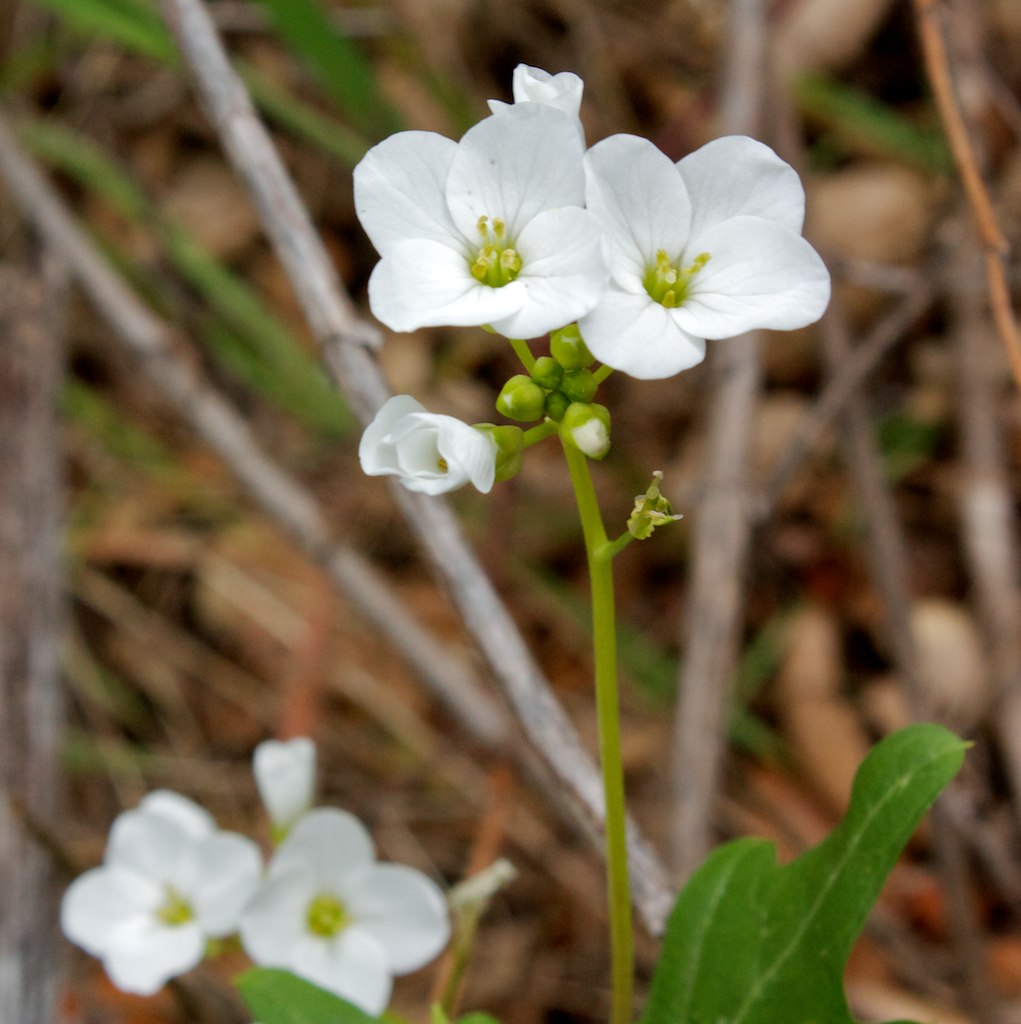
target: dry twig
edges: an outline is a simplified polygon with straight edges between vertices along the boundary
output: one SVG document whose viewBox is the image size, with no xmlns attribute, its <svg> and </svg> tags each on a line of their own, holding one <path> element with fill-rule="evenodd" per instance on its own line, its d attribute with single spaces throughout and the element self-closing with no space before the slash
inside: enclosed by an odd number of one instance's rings
<svg viewBox="0 0 1021 1024">
<path fill-rule="evenodd" d="M 981 173 L 977 156 L 955 96 L 938 0 L 913 0 L 926 69 L 944 127 L 965 191 L 982 247 L 991 307 L 998 332 L 1007 354 L 1016 383 L 1021 390 L 1021 334 L 1013 311 L 1005 259 L 1009 247 L 998 225 L 992 203 Z"/>
<path fill-rule="evenodd" d="M 297 293 L 306 317 L 340 386 L 361 418 L 370 419 L 388 392 L 369 351 L 376 334 L 358 318 L 271 139 L 256 114 L 245 87 L 232 68 L 213 25 L 200 0 L 160 0 L 165 17 L 177 39 L 209 115 L 234 166 L 246 181 L 273 246 Z M 602 791 L 595 765 L 525 644 L 510 615 L 470 549 L 447 503 L 395 487 L 394 496 L 508 697 L 528 737 L 561 785 L 579 802 L 588 820 L 601 823 L 604 817 Z M 661 928 L 672 899 L 662 869 L 650 848 L 632 825 L 630 832 L 635 902 L 652 930 Z"/>
</svg>

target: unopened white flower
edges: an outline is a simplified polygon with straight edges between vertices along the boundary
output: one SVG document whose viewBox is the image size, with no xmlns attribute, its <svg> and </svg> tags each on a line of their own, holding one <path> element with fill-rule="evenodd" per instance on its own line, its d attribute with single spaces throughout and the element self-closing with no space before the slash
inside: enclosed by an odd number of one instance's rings
<svg viewBox="0 0 1021 1024">
<path fill-rule="evenodd" d="M 102 960 L 113 983 L 124 991 L 142 995 L 154 994 L 168 979 L 190 970 L 202 960 L 208 938 L 220 938 L 235 932 L 241 912 L 256 887 L 263 863 L 257 846 L 242 836 L 218 830 L 209 814 L 186 798 L 167 791 L 156 791 L 144 799 L 137 809 L 122 813 L 113 824 L 103 865 L 78 877 L 64 893 L 60 923 L 67 938 Z"/>
<path fill-rule="evenodd" d="M 705 340 L 730 337 L 757 328 L 788 330 L 804 326 L 820 318 L 829 300 L 830 280 L 823 262 L 800 234 L 804 216 L 804 192 L 796 172 L 764 144 L 736 135 L 715 140 L 675 164 L 646 139 L 619 134 L 597 144 L 586 154 L 587 206 L 605 227 L 612 281 L 600 304 L 578 322 L 591 353 L 608 365 L 639 378 L 664 378 L 699 363 L 705 356 Z"/>
<path fill-rule="evenodd" d="M 344 998 L 372 1014 L 379 1014 L 388 1003 L 393 977 L 418 969 L 436 956 L 448 941 L 451 926 L 441 890 L 422 873 L 401 865 L 376 863 L 371 838 L 358 820 L 346 812 L 328 808 L 314 810 L 300 820 L 272 858 L 265 881 L 242 917 L 240 932 L 245 951 L 259 965 L 286 969 Z"/>
<path fill-rule="evenodd" d="M 580 77 L 570 72 L 551 74 L 539 68 L 519 63 L 513 73 L 513 96 L 515 104 L 530 102 L 549 105 L 575 118 L 579 117 L 584 84 Z M 488 104 L 493 114 L 505 109 L 511 105 L 499 100 L 489 100 Z"/>
<path fill-rule="evenodd" d="M 397 133 L 371 149 L 354 171 L 355 203 L 360 222 L 382 258 L 370 277 L 369 300 L 375 316 L 393 330 L 408 331 L 427 326 L 488 326 L 510 338 L 533 338 L 573 321 L 595 306 L 608 280 L 596 221 L 584 209 L 583 145 L 572 117 L 547 104 L 525 103 L 512 106 L 477 123 L 458 144 L 435 133 L 416 131 Z"/>
<path fill-rule="evenodd" d="M 418 401 L 406 394 L 389 398 L 363 433 L 359 448 L 359 457 L 363 471 L 369 475 L 396 475 L 408 489 L 434 495 L 451 491 L 469 482 L 486 494 L 494 483 L 497 449 L 491 435 L 478 430 L 451 416 L 428 413 Z"/>
<path fill-rule="evenodd" d="M 253 759 L 253 770 L 260 795 L 274 829 L 279 832 L 286 832 L 313 804 L 315 785 L 316 751 L 314 743 L 309 738 L 302 737 L 284 741 L 266 740 L 256 748 Z"/>
</svg>

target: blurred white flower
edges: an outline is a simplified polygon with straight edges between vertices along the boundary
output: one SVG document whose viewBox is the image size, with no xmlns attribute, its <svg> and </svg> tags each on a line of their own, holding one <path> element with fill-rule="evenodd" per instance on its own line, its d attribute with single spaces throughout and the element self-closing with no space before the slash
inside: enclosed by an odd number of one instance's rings
<svg viewBox="0 0 1021 1024">
<path fill-rule="evenodd" d="M 262 743 L 256 748 L 253 759 L 253 769 L 258 790 L 275 832 L 283 835 L 312 805 L 315 787 L 316 747 L 310 739 L 302 737 L 284 741 L 269 740 Z"/>
<path fill-rule="evenodd" d="M 549 105 L 575 118 L 579 117 L 584 84 L 580 77 L 570 72 L 562 72 L 553 75 L 539 68 L 519 63 L 514 70 L 512 83 L 514 104 L 532 102 Z M 489 100 L 488 104 L 493 114 L 505 109 L 511 105 L 499 100 Z"/>
<path fill-rule="evenodd" d="M 156 791 L 144 799 L 138 808 L 121 814 L 113 823 L 103 865 L 78 877 L 65 892 L 61 910 L 61 927 L 68 938 L 102 961 L 113 983 L 124 991 L 142 995 L 153 994 L 168 980 L 191 969 L 203 959 L 208 938 L 221 938 L 235 931 L 242 910 L 255 890 L 263 864 L 257 846 L 242 836 L 218 830 L 209 814 L 187 799 L 169 791 Z"/>
<path fill-rule="evenodd" d="M 286 969 L 336 994 L 374 1015 L 380 1013 L 388 1003 L 393 977 L 418 969 L 435 957 L 449 940 L 450 926 L 445 900 L 439 888 L 422 873 L 401 865 L 376 863 L 371 838 L 358 820 L 346 812 L 328 808 L 314 810 L 301 819 L 275 853 L 262 886 L 241 919 L 240 934 L 246 952 L 259 965 Z"/>
<path fill-rule="evenodd" d="M 699 363 L 705 356 L 705 340 L 730 337 L 752 329 L 793 329 L 815 322 L 825 310 L 830 294 L 830 276 L 818 255 L 800 235 L 804 214 L 804 193 L 796 172 L 764 144 L 736 135 L 715 140 L 675 164 L 646 139 L 618 134 L 599 143 L 586 154 L 587 204 L 605 230 L 612 283 L 597 306 L 578 323 L 589 350 L 605 364 L 639 378 L 664 378 Z"/>
<path fill-rule="evenodd" d="M 399 132 L 371 149 L 354 171 L 355 203 L 360 222 L 382 258 L 369 279 L 369 301 L 375 316 L 394 331 L 409 331 L 428 326 L 488 326 L 510 338 L 530 339 L 570 323 L 595 306 L 607 282 L 600 231 L 584 208 L 583 142 L 577 130 L 577 119 L 545 103 L 528 102 L 509 106 L 469 129 L 458 144 L 432 132 Z"/>
<path fill-rule="evenodd" d="M 369 475 L 396 475 L 409 490 L 435 495 L 453 490 L 471 482 L 480 492 L 487 493 L 494 483 L 497 449 L 491 435 L 476 429 L 453 417 L 429 413 L 411 396 L 400 395 L 389 398 L 363 433 L 359 448 L 359 457 L 363 471 Z"/>
</svg>

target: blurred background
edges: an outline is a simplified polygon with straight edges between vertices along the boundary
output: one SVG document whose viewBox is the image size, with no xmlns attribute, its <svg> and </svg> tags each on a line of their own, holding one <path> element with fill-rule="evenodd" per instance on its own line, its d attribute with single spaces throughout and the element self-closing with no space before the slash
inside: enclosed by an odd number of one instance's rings
<svg viewBox="0 0 1021 1024">
<path fill-rule="evenodd" d="M 989 307 L 984 261 L 929 85 L 913 7 L 905 0 L 776 0 L 763 11 L 713 0 L 378 0 L 210 0 L 206 5 L 275 139 L 342 280 L 361 310 L 375 254 L 353 215 L 351 169 L 369 146 L 402 127 L 459 135 L 508 93 L 517 62 L 582 75 L 588 143 L 618 131 L 647 135 L 675 159 L 727 130 L 756 134 L 801 169 L 808 193 L 808 235 L 829 263 L 837 297 L 826 323 L 803 331 L 714 343 L 707 363 L 670 380 L 640 383 L 615 373 L 600 390 L 613 415 L 613 451 L 593 472 L 614 534 L 657 468 L 682 522 L 618 558 L 625 759 L 631 809 L 677 884 L 706 846 L 748 832 L 776 838 L 785 858 L 816 842 L 840 819 L 855 768 L 876 738 L 919 717 L 942 721 L 976 741 L 964 775 L 896 871 L 850 964 L 847 992 L 860 1020 L 1021 1021 L 1021 641 L 1016 511 L 1021 461 L 1021 403 Z M 462 1001 L 512 1024 L 600 1021 L 609 999 L 601 858 L 553 783 L 539 784 L 496 684 L 382 481 L 361 476 L 356 455 L 360 425 L 321 367 L 315 343 L 243 183 L 228 164 L 157 7 L 148 0 L 6 0 L 0 12 L 0 150 L 27 155 L 131 294 L 172 329 L 170 363 L 207 381 L 238 412 L 261 448 L 320 510 L 330 532 L 378 573 L 393 609 L 414 617 L 477 688 L 444 701 L 310 544 L 252 497 L 233 466 L 195 431 L 196 402 L 146 376 L 123 336 L 66 269 L 66 250 L 37 234 L 46 207 L 0 154 L 0 733 L 1 955 L 55 992 L 56 1020 L 78 1024 L 216 1024 L 245 1020 L 228 985 L 241 956 L 207 965 L 151 1001 L 123 995 L 59 937 L 52 894 L 101 857 L 111 819 L 158 786 L 201 801 L 224 827 L 267 835 L 248 765 L 254 744 L 270 736 L 312 735 L 320 746 L 321 798 L 366 820 L 382 853 L 452 884 L 502 854 L 520 874 L 495 900 L 478 938 Z M 585 564 L 569 481 L 555 441 L 530 450 L 521 476 L 485 497 L 462 491 L 452 499 L 470 541 L 588 747 L 595 750 Z M 1021 5 L 1015 0 L 949 0 L 936 9 L 957 97 L 1006 242 L 1021 243 Z M 470 422 L 494 420 L 494 394 L 516 365 L 508 345 L 481 330 L 437 329 L 385 338 L 378 358 L 392 388 Z M 397 983 L 395 1011 L 422 1021 L 439 972 L 432 967 Z M 659 943 L 639 926 L 640 992 L 646 987 Z M 1004 263 L 1015 298 L 1021 263 Z M 50 1020 L 26 1010 L 3 1024 Z"/>
</svg>

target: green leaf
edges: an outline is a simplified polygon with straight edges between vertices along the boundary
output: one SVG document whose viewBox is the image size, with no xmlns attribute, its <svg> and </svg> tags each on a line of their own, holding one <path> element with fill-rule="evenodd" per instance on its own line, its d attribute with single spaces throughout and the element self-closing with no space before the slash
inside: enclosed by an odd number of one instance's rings
<svg viewBox="0 0 1021 1024">
<path fill-rule="evenodd" d="M 237 980 L 236 984 L 249 1009 L 260 1024 L 378 1024 L 378 1020 L 342 999 L 286 971 L 266 968 L 256 968 L 247 971 Z"/>
<path fill-rule="evenodd" d="M 940 726 L 919 724 L 888 737 L 873 750 L 858 771 L 848 814 L 828 838 L 789 864 L 778 867 L 773 843 L 745 838 L 718 849 L 695 874 L 679 898 L 669 920 L 663 950 L 642 1024 L 814 1024 L 853 1024 L 843 990 L 843 974 L 852 946 L 893 865 L 927 808 L 960 768 L 966 744 Z"/>
<path fill-rule="evenodd" d="M 291 47 L 308 65 L 322 86 L 346 115 L 372 134 L 380 137 L 398 130 L 401 126 L 395 113 L 382 97 L 377 87 L 373 68 L 353 42 L 339 32 L 316 0 L 262 0 L 275 26 Z"/>
</svg>

